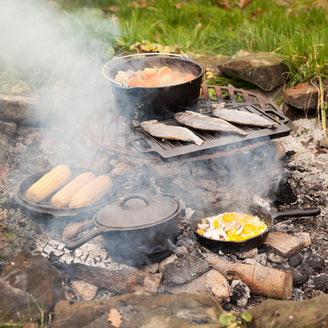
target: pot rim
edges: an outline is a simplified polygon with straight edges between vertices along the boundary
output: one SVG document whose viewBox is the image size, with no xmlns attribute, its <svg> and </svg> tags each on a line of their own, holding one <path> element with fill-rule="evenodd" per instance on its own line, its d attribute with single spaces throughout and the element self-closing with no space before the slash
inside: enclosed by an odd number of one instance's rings
<svg viewBox="0 0 328 328">
<path fill-rule="evenodd" d="M 193 60 L 185 54 L 184 55 L 168 53 L 142 53 L 138 54 L 135 54 L 118 57 L 111 60 L 104 64 L 102 70 L 103 75 L 109 82 L 117 87 L 124 89 L 155 89 L 159 90 L 164 89 L 170 87 L 180 86 L 189 84 L 203 76 L 204 70 L 202 66 L 198 63 Z M 141 60 L 147 57 L 171 58 L 181 59 L 193 64 L 200 68 L 200 73 L 193 79 L 189 81 L 177 84 L 167 86 L 157 87 L 150 87 L 130 86 L 116 81 L 111 77 L 107 74 L 107 70 L 114 67 L 115 64 L 119 62 L 124 62 L 125 60 L 132 59 Z"/>
</svg>

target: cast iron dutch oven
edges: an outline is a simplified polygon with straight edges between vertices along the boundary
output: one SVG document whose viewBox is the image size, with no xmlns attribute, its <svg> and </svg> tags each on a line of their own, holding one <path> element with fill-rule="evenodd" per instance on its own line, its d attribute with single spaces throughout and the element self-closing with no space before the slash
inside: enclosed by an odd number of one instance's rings
<svg viewBox="0 0 328 328">
<path fill-rule="evenodd" d="M 144 54 L 138 54 L 125 56 L 114 59 L 104 65 L 103 70 L 104 77 L 109 80 L 117 107 L 118 111 L 123 115 L 131 119 L 142 121 L 153 119 L 163 120 L 172 118 L 174 113 L 188 107 L 189 108 L 196 104 L 200 94 L 203 71 L 202 66 L 185 56 L 175 54 L 157 53 L 148 53 Z M 115 77 L 118 71 L 122 71 L 133 70 L 131 71 L 143 70 L 147 67 L 154 68 L 158 68 L 166 66 L 185 72 L 193 74 L 195 78 L 187 82 L 163 87 L 134 87 L 115 81 Z"/>
<path fill-rule="evenodd" d="M 193 231 L 201 243 L 208 248 L 215 248 L 222 247 L 228 249 L 233 249 L 239 251 L 244 251 L 261 246 L 264 242 L 276 219 L 283 219 L 293 217 L 301 217 L 316 216 L 320 214 L 320 208 L 314 207 L 299 209 L 292 209 L 274 213 L 271 213 L 263 207 L 256 204 L 251 204 L 246 208 L 241 209 L 235 205 L 218 206 L 213 208 L 200 210 L 194 212 L 190 219 L 190 223 Z M 258 216 L 261 220 L 265 222 L 268 228 L 260 234 L 254 237 L 240 241 L 234 241 L 216 240 L 205 237 L 198 233 L 197 234 L 198 225 L 201 221 L 201 219 L 212 216 L 225 213 L 226 212 L 236 212 L 248 214 L 254 216 Z"/>
<path fill-rule="evenodd" d="M 124 198 L 122 201 L 115 202 L 99 210 L 82 230 L 77 231 L 77 235 L 65 242 L 67 249 L 74 249 L 78 247 L 102 233 L 104 247 L 109 251 L 112 258 L 119 262 L 139 265 L 148 262 L 153 258 L 172 251 L 171 246 L 175 243 L 178 234 L 177 217 L 181 210 L 179 202 L 172 197 L 167 195 L 157 195 L 147 196 L 140 194 L 134 194 Z M 82 234 L 86 227 L 93 228 Z"/>
</svg>

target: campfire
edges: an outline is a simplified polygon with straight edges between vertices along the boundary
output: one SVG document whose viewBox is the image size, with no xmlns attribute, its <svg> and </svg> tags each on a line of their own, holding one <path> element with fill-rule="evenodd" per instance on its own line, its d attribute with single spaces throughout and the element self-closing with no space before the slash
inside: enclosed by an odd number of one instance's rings
<svg viewBox="0 0 328 328">
<path fill-rule="evenodd" d="M 232 138 L 206 135 L 209 144 L 195 152 L 195 146 L 181 143 L 173 143 L 147 136 L 136 122 L 120 116 L 116 111 L 105 109 L 90 112 L 84 122 L 83 131 L 88 140 L 88 147 L 97 145 L 88 167 L 73 169 L 73 176 L 89 171 L 110 176 L 113 182 L 112 192 L 91 207 L 55 209 L 48 199 L 40 203 L 29 201 L 25 196 L 27 189 L 48 171 L 43 169 L 27 176 L 18 171 L 14 198 L 18 205 L 18 216 L 27 215 L 29 221 L 39 224 L 43 233 L 35 240 L 37 247 L 35 251 L 48 259 L 68 277 L 67 289 L 72 291 L 72 297 L 84 300 L 102 298 L 108 292 L 110 296 L 140 290 L 152 291 L 159 294 L 202 293 L 213 295 L 227 307 L 250 307 L 258 302 L 258 296 L 282 299 L 298 299 L 295 290 L 296 284 L 288 260 L 307 246 L 306 241 L 275 228 L 285 224 L 285 217 L 316 216 L 321 212 L 318 208 L 300 209 L 291 212 L 271 213 L 272 205 L 292 203 L 296 199 L 289 185 L 287 172 L 279 144 L 269 140 L 287 135 L 291 131 L 285 123 L 289 120 L 276 110 L 275 105 L 256 95 L 235 89 L 204 86 L 202 96 L 199 100 L 199 112 L 205 112 L 211 89 L 215 91 L 215 102 L 224 101 L 232 108 L 250 108 L 254 111 L 266 113 L 278 121 L 277 128 L 253 128 L 250 140 L 242 142 L 242 137 Z M 258 215 L 264 219 L 268 227 L 264 234 L 240 242 L 236 241 L 224 242 L 204 239 L 198 233 L 194 223 L 209 215 L 235 211 L 236 207 L 247 211 L 245 204 L 253 204 L 262 209 Z M 235 100 L 239 91 L 245 97 L 241 103 Z M 109 287 L 104 281 L 104 277 L 114 283 Z M 122 280 L 116 272 L 123 274 L 126 280 Z M 226 90 L 229 97 L 222 98 Z"/>
</svg>

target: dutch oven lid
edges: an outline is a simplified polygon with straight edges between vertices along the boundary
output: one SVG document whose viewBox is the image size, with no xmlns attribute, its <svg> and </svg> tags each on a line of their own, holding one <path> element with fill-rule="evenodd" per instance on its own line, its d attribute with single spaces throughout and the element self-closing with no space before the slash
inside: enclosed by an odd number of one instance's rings
<svg viewBox="0 0 328 328">
<path fill-rule="evenodd" d="M 138 229 L 144 227 L 148 227 L 162 222 L 168 220 L 177 215 L 180 210 L 180 204 L 172 197 L 164 195 L 147 196 L 139 194 L 135 194 L 127 197 L 121 201 L 116 202 L 103 208 L 96 213 L 94 218 L 97 224 L 116 229 Z"/>
</svg>

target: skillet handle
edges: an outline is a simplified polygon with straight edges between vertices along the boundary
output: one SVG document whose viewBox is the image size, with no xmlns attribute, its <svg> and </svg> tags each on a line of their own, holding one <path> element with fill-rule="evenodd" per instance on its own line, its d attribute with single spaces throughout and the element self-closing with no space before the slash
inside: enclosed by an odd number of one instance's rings
<svg viewBox="0 0 328 328">
<path fill-rule="evenodd" d="M 82 236 L 81 237 L 77 237 L 66 242 L 65 245 L 66 248 L 71 250 L 77 248 L 104 232 L 106 232 L 112 230 L 104 226 L 100 226 L 86 233 Z"/>
<path fill-rule="evenodd" d="M 272 213 L 271 215 L 274 220 L 276 219 L 280 219 L 292 217 L 298 217 L 315 216 L 319 215 L 321 213 L 321 209 L 317 207 L 308 207 L 310 208 L 298 209 L 292 209 L 279 212 L 275 213 Z"/>
</svg>

